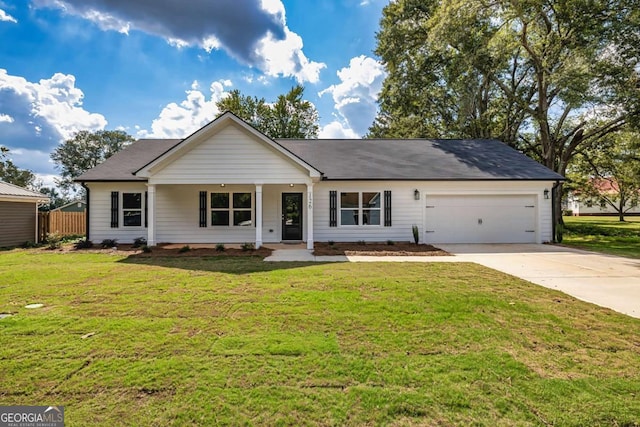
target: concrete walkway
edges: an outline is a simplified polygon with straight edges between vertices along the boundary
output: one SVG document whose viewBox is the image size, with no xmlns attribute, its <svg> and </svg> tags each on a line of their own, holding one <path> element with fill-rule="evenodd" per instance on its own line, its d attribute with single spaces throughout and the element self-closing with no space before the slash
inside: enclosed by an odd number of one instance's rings
<svg viewBox="0 0 640 427">
<path fill-rule="evenodd" d="M 640 318 L 640 260 L 631 259 L 583 251 L 552 245 L 520 244 L 480 244 L 476 245 L 437 245 L 442 249 L 454 255 L 441 257 L 418 256 L 400 257 L 350 256 L 315 256 L 305 249 L 276 249 L 265 261 L 341 262 L 473 262 L 529 281 L 536 284 L 560 291 L 582 300 L 615 310 L 633 317 Z"/>
</svg>

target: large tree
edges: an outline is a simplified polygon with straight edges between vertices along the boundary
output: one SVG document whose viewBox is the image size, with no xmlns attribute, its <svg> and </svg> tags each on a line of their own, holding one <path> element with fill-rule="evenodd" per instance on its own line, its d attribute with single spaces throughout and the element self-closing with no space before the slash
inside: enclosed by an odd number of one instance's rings
<svg viewBox="0 0 640 427">
<path fill-rule="evenodd" d="M 264 98 L 260 98 L 243 95 L 239 90 L 234 90 L 226 97 L 217 102 L 217 107 L 222 112 L 231 111 L 260 131 L 271 138 L 317 138 L 319 129 L 318 122 L 318 113 L 312 103 L 303 99 L 304 89 L 301 85 L 296 85 L 287 94 L 279 95 L 275 103 L 271 104 L 267 103 Z"/>
<path fill-rule="evenodd" d="M 94 132 L 84 131 L 77 132 L 72 138 L 67 140 L 56 148 L 51 155 L 56 167 L 60 172 L 61 178 L 57 183 L 64 190 L 68 190 L 74 186 L 73 180 L 84 172 L 96 166 L 135 140 L 127 133 L 118 130 L 114 131 L 103 130 Z"/>
<path fill-rule="evenodd" d="M 380 95 L 380 112 L 370 130 L 370 137 L 494 137 L 526 152 L 563 176 L 578 151 L 595 144 L 605 135 L 618 131 L 627 123 L 637 120 L 640 102 L 638 70 L 640 66 L 640 0 L 566 0 L 562 1 L 528 0 L 498 0 L 490 2 L 483 0 L 396 0 L 384 8 L 376 51 L 389 72 Z"/>
<path fill-rule="evenodd" d="M 570 186 L 576 196 L 583 202 L 606 205 L 614 209 L 617 213 L 620 221 L 624 221 L 624 217 L 627 212 L 640 204 L 640 158 L 638 154 L 640 147 L 640 137 L 638 133 L 626 131 L 605 136 L 600 146 L 596 147 L 587 147 L 579 152 L 569 168 L 568 175 L 571 179 Z"/>
<path fill-rule="evenodd" d="M 3 146 L 0 146 L 0 180 L 9 183 L 22 187 L 37 190 L 37 181 L 35 176 L 32 171 L 26 169 L 22 169 L 16 166 L 9 157 L 9 149 Z"/>
</svg>

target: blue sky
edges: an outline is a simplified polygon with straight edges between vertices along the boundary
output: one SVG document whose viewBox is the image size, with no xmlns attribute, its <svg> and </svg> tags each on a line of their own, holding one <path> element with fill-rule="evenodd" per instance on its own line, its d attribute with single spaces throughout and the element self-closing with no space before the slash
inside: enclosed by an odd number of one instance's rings
<svg viewBox="0 0 640 427">
<path fill-rule="evenodd" d="M 48 156 L 56 146 L 79 130 L 122 129 L 135 137 L 183 138 L 217 116 L 216 101 L 233 89 L 271 101 L 299 82 L 305 86 L 305 98 L 316 104 L 320 117 L 320 138 L 356 138 L 363 135 L 375 116 L 377 96 L 386 73 L 373 54 L 381 11 L 388 0 L 16 0 L 0 0 L 0 144 L 10 148 L 13 161 L 20 167 L 32 170 L 48 185 L 57 173 Z"/>
</svg>

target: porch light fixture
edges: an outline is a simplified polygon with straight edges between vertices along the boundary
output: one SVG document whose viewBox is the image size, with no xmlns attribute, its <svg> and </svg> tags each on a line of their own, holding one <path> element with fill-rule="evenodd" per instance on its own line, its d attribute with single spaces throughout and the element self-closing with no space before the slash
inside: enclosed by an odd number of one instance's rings
<svg viewBox="0 0 640 427">
<path fill-rule="evenodd" d="M 545 189 L 543 193 L 544 195 L 544 199 L 549 199 L 549 190 L 547 189 Z"/>
<path fill-rule="evenodd" d="M 219 185 L 221 186 L 219 187 L 225 187 L 225 184 L 223 183 Z"/>
<path fill-rule="evenodd" d="M 414 199 L 416 200 L 420 200 L 420 193 L 418 189 L 415 189 L 414 192 Z"/>
<path fill-rule="evenodd" d="M 288 185 L 290 186 L 288 187 L 294 187 L 294 184 L 292 183 Z"/>
</svg>

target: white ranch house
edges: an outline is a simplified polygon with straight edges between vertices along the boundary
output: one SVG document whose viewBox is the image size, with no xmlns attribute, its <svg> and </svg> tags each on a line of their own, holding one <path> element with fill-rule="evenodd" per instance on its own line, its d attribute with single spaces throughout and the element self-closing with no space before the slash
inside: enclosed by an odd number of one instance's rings
<svg viewBox="0 0 640 427">
<path fill-rule="evenodd" d="M 552 189 L 563 177 L 498 141 L 491 140 L 273 140 L 262 134 L 231 113 L 226 113 L 183 140 L 140 140 L 76 179 L 87 189 L 87 238 L 97 241 L 114 238 L 125 244 L 143 236 L 150 246 L 162 243 L 255 243 L 256 247 L 275 242 L 305 242 L 311 250 L 315 241 L 412 241 L 412 226 L 419 227 L 420 243 L 539 243 L 552 241 Z"/>
</svg>

